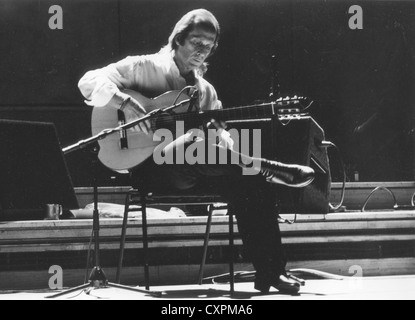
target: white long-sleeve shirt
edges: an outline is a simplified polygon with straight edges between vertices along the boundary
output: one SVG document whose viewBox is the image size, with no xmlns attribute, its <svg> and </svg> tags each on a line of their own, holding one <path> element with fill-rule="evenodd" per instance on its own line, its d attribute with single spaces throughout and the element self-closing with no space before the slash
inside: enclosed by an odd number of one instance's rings
<svg viewBox="0 0 415 320">
<path fill-rule="evenodd" d="M 178 68 L 173 58 L 173 52 L 162 52 L 151 55 L 130 56 L 118 62 L 109 65 L 103 68 L 87 72 L 80 80 L 78 85 L 81 92 L 87 100 L 86 103 L 95 107 L 102 107 L 108 104 L 115 94 L 123 98 L 128 97 L 119 90 L 123 89 L 130 89 L 138 92 L 149 98 L 153 98 L 171 90 L 182 90 L 186 85 L 186 80 L 181 76 Z M 222 108 L 222 103 L 218 100 L 216 91 L 213 86 L 196 72 L 195 73 L 196 85 L 199 91 L 199 106 L 201 110 L 213 110 Z"/>
<path fill-rule="evenodd" d="M 105 67 L 87 72 L 80 80 L 78 84 L 80 91 L 86 99 L 86 103 L 95 107 L 103 107 L 107 105 L 115 94 L 118 97 L 121 105 L 121 101 L 129 96 L 119 90 L 126 89 L 134 90 L 149 98 L 154 98 L 168 91 L 175 90 L 181 90 L 187 85 L 186 80 L 182 77 L 178 68 L 173 58 L 173 52 L 168 52 L 162 51 L 157 54 L 137 56 L 130 56 L 118 62 L 109 65 Z M 199 91 L 199 101 L 198 108 L 203 111 L 210 110 L 222 109 L 222 103 L 218 99 L 216 91 L 212 85 L 195 71 L 195 84 Z M 227 131 L 221 130 L 221 140 L 219 144 L 232 149 L 234 143 Z M 185 136 L 190 139 L 191 133 Z"/>
</svg>

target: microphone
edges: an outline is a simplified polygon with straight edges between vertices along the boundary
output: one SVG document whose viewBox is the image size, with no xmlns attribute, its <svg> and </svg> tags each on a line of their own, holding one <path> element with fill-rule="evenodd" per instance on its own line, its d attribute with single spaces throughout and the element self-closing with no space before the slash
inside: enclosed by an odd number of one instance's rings
<svg viewBox="0 0 415 320">
<path fill-rule="evenodd" d="M 194 90 L 190 96 L 190 100 L 189 105 L 187 112 L 191 112 L 194 107 L 195 107 L 196 103 L 199 98 L 199 90 L 195 87 L 193 87 Z"/>
</svg>

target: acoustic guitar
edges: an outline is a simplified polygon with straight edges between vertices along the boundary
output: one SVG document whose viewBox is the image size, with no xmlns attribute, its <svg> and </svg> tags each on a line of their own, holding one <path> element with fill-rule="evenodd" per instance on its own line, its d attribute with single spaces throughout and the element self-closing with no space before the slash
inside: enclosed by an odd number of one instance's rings
<svg viewBox="0 0 415 320">
<path fill-rule="evenodd" d="M 242 107 L 214 110 L 199 112 L 188 112 L 188 103 L 178 108 L 172 113 L 159 115 L 157 118 L 151 121 L 151 130 L 148 135 L 144 133 L 131 130 L 127 130 L 119 134 L 113 134 L 108 136 L 104 139 L 99 141 L 100 149 L 98 157 L 103 164 L 114 171 L 124 172 L 137 166 L 152 156 L 155 149 L 161 142 L 153 139 L 155 130 L 163 128 L 170 129 L 173 133 L 176 126 L 176 121 L 183 121 L 185 125 L 186 130 L 199 127 L 204 123 L 213 119 L 220 121 L 263 118 L 268 117 L 277 116 L 282 108 L 295 108 L 300 109 L 301 102 L 306 99 L 301 97 L 288 98 L 283 99 L 281 98 L 274 102 Z M 123 113 L 116 108 L 108 107 L 94 107 L 92 114 L 92 118 L 91 122 L 92 134 L 95 135 L 106 129 L 117 127 L 125 121 Z M 173 104 L 181 102 L 190 98 L 186 93 L 182 93 L 178 97 L 179 91 L 169 91 L 155 98 L 150 99 L 135 91 L 129 90 L 122 91 L 128 94 L 135 99 L 149 112 L 154 110 L 171 106 Z"/>
</svg>

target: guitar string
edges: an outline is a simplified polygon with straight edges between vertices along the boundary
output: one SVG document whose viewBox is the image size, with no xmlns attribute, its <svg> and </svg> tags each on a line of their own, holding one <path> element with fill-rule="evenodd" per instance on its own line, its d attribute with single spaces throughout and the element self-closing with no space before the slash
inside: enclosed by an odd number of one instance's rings
<svg viewBox="0 0 415 320">
<path fill-rule="evenodd" d="M 175 121 L 194 122 L 200 122 L 200 120 L 204 118 L 208 119 L 211 117 L 213 120 L 214 118 L 219 119 L 224 118 L 215 113 L 215 115 L 212 113 L 208 113 L 203 113 L 180 114 L 168 115 L 162 115 L 157 118 L 154 122 L 160 127 L 164 125 L 170 124 Z M 241 113 L 242 118 L 248 118 L 252 116 L 258 117 L 265 116 L 269 116 L 273 115 L 271 111 L 267 113 L 264 109 L 263 112 L 258 112 L 246 114 Z M 235 113 L 233 116 L 229 116 L 226 118 L 238 117 Z"/>
<path fill-rule="evenodd" d="M 212 118 L 218 117 L 220 120 L 220 115 L 221 113 L 225 114 L 225 117 L 235 117 L 239 115 L 242 116 L 257 116 L 255 117 L 272 115 L 272 109 L 268 110 L 268 108 L 273 105 L 271 103 L 258 106 L 250 106 L 234 108 L 217 110 L 209 110 L 205 112 L 199 113 L 179 113 L 171 115 L 162 115 L 157 118 L 156 123 L 159 125 L 168 124 L 175 120 L 176 121 L 189 121 L 193 119 L 198 120 L 202 117 L 208 117 L 212 114 Z M 253 109 L 256 112 L 252 112 Z"/>
</svg>

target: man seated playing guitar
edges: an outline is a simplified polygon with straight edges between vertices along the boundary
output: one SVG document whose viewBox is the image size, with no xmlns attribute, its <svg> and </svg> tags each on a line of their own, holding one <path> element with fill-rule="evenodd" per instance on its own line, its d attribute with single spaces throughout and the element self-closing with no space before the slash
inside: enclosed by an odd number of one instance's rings
<svg viewBox="0 0 415 320">
<path fill-rule="evenodd" d="M 260 158 L 261 167 L 258 175 L 243 175 L 241 165 L 205 165 L 201 164 L 191 165 L 186 164 L 156 165 L 151 157 L 146 160 L 144 156 L 143 161 L 134 171 L 148 188 L 169 187 L 181 190 L 189 190 L 202 183 L 206 177 L 215 177 L 214 191 L 227 199 L 237 219 L 239 231 L 243 241 L 246 257 L 252 261 L 256 271 L 255 289 L 267 293 L 271 286 L 284 293 L 295 294 L 300 291 L 300 283 L 287 277 L 285 268 L 286 262 L 282 247 L 278 219 L 275 209 L 275 194 L 270 183 L 278 183 L 293 187 L 305 187 L 314 180 L 314 171 L 307 166 L 289 165 Z M 206 10 L 200 9 L 186 13 L 176 25 L 168 40 L 168 44 L 155 54 L 129 57 L 100 69 L 87 72 L 79 82 L 79 88 L 87 100 L 86 103 L 93 106 L 98 110 L 110 110 L 117 113 L 121 110 L 127 122 L 137 119 L 150 111 L 143 103 L 133 97 L 126 89 L 133 90 L 148 98 L 153 98 L 173 90 L 180 90 L 187 86 L 194 86 L 198 91 L 198 99 L 194 107 L 200 111 L 217 110 L 222 109 L 222 105 L 213 86 L 202 77 L 207 70 L 206 59 L 213 54 L 218 45 L 220 30 L 219 24 L 213 14 Z M 215 121 L 211 121 L 223 133 L 217 147 L 228 148 L 231 153 L 233 141 Z M 135 129 L 141 139 L 152 134 L 152 124 L 148 121 L 139 124 Z M 187 136 L 177 138 L 175 147 L 185 147 L 194 142 Z M 171 152 L 175 148 L 171 148 L 165 152 Z M 147 150 L 154 150 L 154 145 Z M 128 165 L 125 169 L 133 170 Z"/>
</svg>

